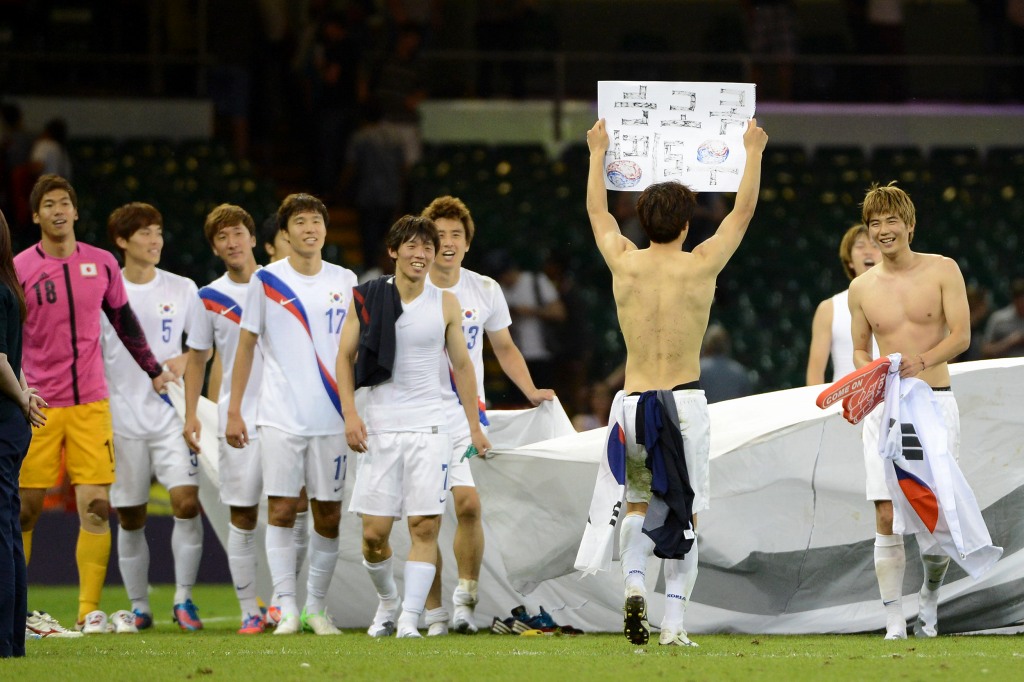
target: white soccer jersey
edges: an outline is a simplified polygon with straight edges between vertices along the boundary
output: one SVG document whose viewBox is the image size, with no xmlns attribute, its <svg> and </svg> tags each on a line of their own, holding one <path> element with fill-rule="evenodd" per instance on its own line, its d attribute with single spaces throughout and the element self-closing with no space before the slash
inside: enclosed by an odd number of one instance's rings
<svg viewBox="0 0 1024 682">
<path fill-rule="evenodd" d="M 366 395 L 366 426 L 370 433 L 396 431 L 447 430 L 447 419 L 437 380 L 444 365 L 445 325 L 442 302 L 443 293 L 437 288 L 426 288 L 413 302 L 402 304 L 402 313 L 396 321 L 396 353 L 391 378 L 369 389 Z"/>
<path fill-rule="evenodd" d="M 224 435 L 230 398 L 231 379 L 238 342 L 241 321 L 248 284 L 235 282 L 225 274 L 199 290 L 199 296 L 203 309 L 196 317 L 188 333 L 187 343 L 189 347 L 199 351 L 204 351 L 215 347 L 221 357 L 222 373 L 218 403 L 219 435 Z M 247 425 L 256 425 L 258 397 L 263 373 L 263 357 L 261 345 L 257 344 L 254 355 L 251 373 L 242 402 L 242 415 Z M 249 437 L 257 437 L 254 430 Z"/>
<path fill-rule="evenodd" d="M 114 432 L 119 435 L 139 439 L 146 439 L 182 428 L 181 420 L 168 400 L 155 392 L 150 377 L 140 368 L 119 338 L 105 315 L 101 315 L 104 366 L 110 391 L 110 403 Z M 156 275 L 152 281 L 141 285 L 124 281 L 131 307 L 139 321 L 147 342 L 155 357 L 162 363 L 183 353 L 182 338 L 200 312 L 197 288 L 192 280 L 156 268 Z"/>
<path fill-rule="evenodd" d="M 241 327 L 260 335 L 263 346 L 264 365 L 259 397 L 257 425 L 271 426 L 294 435 L 311 436 L 338 434 L 344 431 L 335 374 L 336 361 L 341 327 L 349 307 L 357 277 L 351 270 L 323 261 L 321 271 L 312 277 L 299 274 L 285 258 L 257 271 L 249 283 L 243 307 Z"/>
<path fill-rule="evenodd" d="M 499 331 L 512 325 L 509 308 L 499 284 L 493 279 L 463 268 L 460 271 L 459 281 L 453 286 L 444 290 L 452 293 L 458 298 L 462 312 L 461 316 L 463 332 L 476 375 L 479 405 L 482 415 L 486 404 L 484 386 L 483 337 L 485 332 Z M 448 361 L 441 364 L 440 382 L 452 432 L 468 431 L 465 414 L 458 399 Z M 437 288 L 428 279 L 427 287 Z"/>
</svg>

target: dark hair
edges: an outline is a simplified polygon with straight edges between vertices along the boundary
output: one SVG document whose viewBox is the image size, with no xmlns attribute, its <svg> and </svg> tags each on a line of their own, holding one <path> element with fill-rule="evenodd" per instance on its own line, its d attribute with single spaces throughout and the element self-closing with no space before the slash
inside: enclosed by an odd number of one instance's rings
<svg viewBox="0 0 1024 682">
<path fill-rule="evenodd" d="M 669 243 L 676 239 L 687 229 L 696 205 L 696 194 L 683 184 L 676 182 L 663 182 L 651 185 L 641 193 L 636 208 L 641 227 L 644 233 L 652 243 Z"/>
<path fill-rule="evenodd" d="M 277 235 L 281 231 L 278 225 L 276 213 L 264 219 L 260 227 L 260 243 L 265 245 L 268 244 L 273 245 Z"/>
<path fill-rule="evenodd" d="M 293 193 L 285 197 L 277 212 L 277 225 L 279 231 L 287 231 L 289 218 L 296 214 L 304 212 L 315 212 L 320 213 L 324 220 L 325 227 L 329 225 L 329 215 L 326 207 L 320 199 L 305 193 Z"/>
<path fill-rule="evenodd" d="M 440 248 L 440 241 L 436 226 L 433 221 L 428 218 L 420 216 L 405 215 L 398 219 L 389 230 L 385 238 L 385 245 L 389 250 L 397 251 L 402 244 L 418 238 L 432 243 L 436 251 Z"/>
<path fill-rule="evenodd" d="M 55 190 L 64 190 L 68 192 L 73 206 L 76 211 L 78 210 L 77 196 L 69 181 L 62 177 L 54 174 L 44 174 L 37 180 L 30 193 L 30 202 L 33 213 L 38 213 L 43 196 L 48 193 Z"/>
<path fill-rule="evenodd" d="M 421 215 L 433 221 L 444 218 L 460 221 L 464 227 L 467 245 L 471 243 L 475 233 L 475 225 L 468 208 L 463 201 L 458 198 L 450 196 L 442 196 L 435 199 L 422 211 Z"/>
<path fill-rule="evenodd" d="M 55 141 L 62 147 L 66 147 L 68 136 L 68 129 L 67 124 L 63 119 L 57 118 L 47 122 L 44 127 L 44 131 L 49 137 Z"/>
<path fill-rule="evenodd" d="M 151 225 L 163 226 L 162 216 L 158 210 L 150 204 L 141 202 L 132 202 L 115 209 L 108 218 L 108 234 L 111 241 L 123 257 L 125 250 L 117 244 L 117 238 L 128 240 L 137 231 Z"/>
<path fill-rule="evenodd" d="M 17 276 L 14 265 L 11 233 L 4 214 L 0 210 L 0 282 L 6 285 L 12 292 L 17 300 L 20 314 L 20 321 L 23 323 L 27 315 L 24 292 Z"/>
<path fill-rule="evenodd" d="M 244 225 L 250 234 L 255 236 L 256 230 L 254 221 L 250 214 L 242 208 L 236 205 L 224 203 L 217 206 L 208 214 L 204 224 L 204 234 L 209 243 L 213 245 L 214 238 L 221 229 L 234 226 L 239 224 Z"/>
</svg>

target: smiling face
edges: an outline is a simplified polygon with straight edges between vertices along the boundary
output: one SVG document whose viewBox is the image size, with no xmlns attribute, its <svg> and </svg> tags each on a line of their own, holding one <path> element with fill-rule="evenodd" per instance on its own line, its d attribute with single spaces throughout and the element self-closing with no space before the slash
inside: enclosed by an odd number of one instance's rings
<svg viewBox="0 0 1024 682">
<path fill-rule="evenodd" d="M 287 230 L 288 241 L 294 254 L 303 258 L 311 258 L 320 253 L 325 242 L 326 234 L 326 225 L 322 214 L 313 210 L 297 212 L 288 217 Z"/>
<path fill-rule="evenodd" d="M 56 189 L 45 193 L 40 200 L 38 209 L 33 215 L 33 222 L 39 225 L 44 238 L 54 242 L 59 242 L 74 236 L 74 223 L 78 219 L 78 215 L 69 192 L 63 189 Z"/>
<path fill-rule="evenodd" d="M 211 242 L 214 254 L 222 260 L 228 269 L 236 271 L 244 269 L 252 260 L 252 251 L 255 245 L 255 236 L 251 234 L 247 227 L 238 222 L 238 224 L 222 227 L 214 234 Z"/>
<path fill-rule="evenodd" d="M 881 260 L 881 253 L 877 245 L 871 240 L 867 234 L 861 234 L 854 242 L 851 251 L 851 255 L 850 266 L 854 272 L 855 277 L 861 275 Z"/>
<path fill-rule="evenodd" d="M 126 265 L 132 265 L 150 267 L 158 265 L 160 261 L 164 241 L 161 226 L 157 224 L 150 224 L 135 231 L 126 239 L 122 237 L 118 237 L 116 242 L 118 247 L 123 250 Z"/>
<path fill-rule="evenodd" d="M 446 271 L 456 270 L 461 267 L 464 258 L 469 249 L 465 227 L 461 221 L 451 218 L 439 218 L 434 221 L 437 227 L 440 241 L 440 247 L 433 267 Z"/>
<path fill-rule="evenodd" d="M 906 224 L 903 219 L 891 212 L 881 212 L 870 217 L 867 222 L 871 240 L 877 244 L 883 257 L 891 257 L 904 251 L 909 251 L 909 245 L 913 237 L 914 226 Z"/>
<path fill-rule="evenodd" d="M 433 242 L 417 235 L 399 245 L 397 250 L 389 248 L 389 254 L 395 261 L 395 269 L 397 274 L 412 282 L 419 282 L 424 280 L 435 260 L 435 247 Z"/>
</svg>

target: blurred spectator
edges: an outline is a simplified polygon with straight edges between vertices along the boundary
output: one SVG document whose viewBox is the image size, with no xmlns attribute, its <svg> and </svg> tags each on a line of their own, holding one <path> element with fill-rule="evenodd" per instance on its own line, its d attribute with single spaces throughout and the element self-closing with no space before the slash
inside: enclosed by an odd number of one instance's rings
<svg viewBox="0 0 1024 682">
<path fill-rule="evenodd" d="M 366 262 L 367 269 L 359 276 L 358 280 L 360 284 L 379 278 L 382 276 L 394 274 L 395 270 L 395 261 L 391 259 L 390 255 L 386 247 L 380 246 L 376 260 L 372 263 Z"/>
<path fill-rule="evenodd" d="M 407 25 L 415 25 L 421 32 L 424 47 L 430 47 L 442 23 L 442 0 L 386 0 L 386 6 L 390 27 L 393 34 L 397 34 L 401 27 Z"/>
<path fill-rule="evenodd" d="M 62 119 L 54 119 L 47 122 L 42 133 L 35 141 L 31 149 L 29 162 L 35 175 L 54 174 L 70 180 L 72 171 L 71 161 L 67 149 L 68 130 L 66 122 Z"/>
<path fill-rule="evenodd" d="M 1009 305 L 994 312 L 989 319 L 985 331 L 982 349 L 982 353 L 985 358 L 1024 357 L 1024 278 L 1016 278 L 1011 285 L 1011 292 L 1012 300 Z"/>
<path fill-rule="evenodd" d="M 854 38 L 856 55 L 902 58 L 905 53 L 905 20 L 903 10 L 903 0 L 846 0 L 848 21 Z M 905 67 L 901 64 L 862 67 L 858 81 L 851 84 L 855 89 L 854 97 L 879 101 L 904 100 L 906 95 L 905 80 Z"/>
<path fill-rule="evenodd" d="M 753 391 L 749 370 L 737 361 L 731 358 L 731 340 L 727 331 L 720 324 L 712 324 L 708 328 L 703 341 L 701 352 L 700 367 L 701 371 L 700 382 L 709 404 L 750 395 Z"/>
<path fill-rule="evenodd" d="M 325 16 L 320 26 L 319 39 L 314 49 L 315 77 L 313 87 L 316 140 L 315 150 L 316 157 L 315 190 L 329 200 L 337 188 L 347 144 L 356 127 L 359 102 L 366 99 L 367 86 L 360 67 L 361 48 L 344 15 L 333 11 Z"/>
<path fill-rule="evenodd" d="M 690 251 L 715 233 L 728 212 L 722 193 L 712 192 L 698 192 L 697 201 L 690 223 L 690 227 L 683 247 L 685 251 Z"/>
<path fill-rule="evenodd" d="M 249 153 L 250 133 L 250 115 L 252 83 L 251 73 L 254 67 L 263 29 L 261 25 L 258 3 L 254 0 L 218 0 L 208 3 L 208 49 L 215 60 L 208 73 L 208 95 L 212 101 L 217 119 L 217 133 L 223 135 L 226 129 L 234 154 L 239 158 L 247 158 Z"/>
<path fill-rule="evenodd" d="M 28 161 L 34 138 L 33 134 L 24 129 L 23 114 L 19 106 L 14 103 L 4 103 L 2 107 L 2 118 L 0 118 L 0 149 L 2 149 L 3 156 L 0 162 L 5 163 L 7 168 L 11 169 Z"/>
<path fill-rule="evenodd" d="M 1006 16 L 1008 25 L 1010 53 L 1013 57 L 1024 58 L 1024 0 L 1008 0 Z M 1018 66 L 1014 69 L 1015 74 L 1012 80 L 1012 92 L 1017 101 L 1024 100 L 1024 66 Z"/>
<path fill-rule="evenodd" d="M 578 433 L 604 427 L 608 425 L 613 395 L 605 384 L 598 382 L 579 389 L 576 402 L 579 409 L 572 419 L 573 426 Z"/>
<path fill-rule="evenodd" d="M 982 349 L 984 342 L 984 330 L 991 311 L 990 304 L 990 295 L 987 289 L 976 285 L 968 285 L 967 290 L 967 296 L 970 313 L 971 341 L 970 345 L 966 351 L 951 361 L 958 362 L 971 361 L 983 359 Z"/>
<path fill-rule="evenodd" d="M 422 157 L 422 143 L 420 137 L 419 105 L 427 96 L 420 60 L 420 50 L 422 43 L 421 30 L 416 25 L 406 24 L 399 28 L 390 52 L 374 67 L 370 82 L 370 94 L 380 102 L 384 123 L 395 131 L 402 141 L 406 165 L 412 168 Z"/>
<path fill-rule="evenodd" d="M 555 286 L 545 274 L 521 270 L 508 253 L 500 250 L 489 253 L 484 262 L 484 273 L 494 278 L 501 286 L 510 310 L 512 320 L 511 333 L 528 366 L 535 385 L 550 386 L 555 385 L 555 355 L 549 347 L 544 325 L 549 322 L 563 322 L 566 318 L 566 311 Z"/>
<path fill-rule="evenodd" d="M 559 321 L 553 320 L 545 321 L 545 341 L 555 360 L 555 380 L 552 385 L 558 395 L 573 396 L 585 385 L 594 349 L 594 336 L 585 302 L 580 293 L 580 288 L 572 274 L 569 255 L 556 251 L 547 256 L 543 264 L 543 273 L 555 287 L 565 312 L 565 318 Z"/>
<path fill-rule="evenodd" d="M 354 204 L 359 215 L 359 224 L 364 268 L 375 262 L 383 244 L 383 238 L 403 207 L 407 169 L 404 158 L 402 141 L 394 129 L 382 122 L 383 113 L 379 103 L 372 101 L 364 108 L 364 125 L 352 136 L 346 155 L 347 162 L 342 185 L 354 195 Z"/>
<path fill-rule="evenodd" d="M 759 93 L 771 98 L 787 101 L 792 99 L 794 70 L 793 60 L 798 49 L 795 11 L 791 0 L 743 0 L 748 27 L 750 49 L 753 55 L 752 78 L 759 87 Z M 764 73 L 766 65 L 777 73 L 774 83 L 767 80 Z"/>
</svg>

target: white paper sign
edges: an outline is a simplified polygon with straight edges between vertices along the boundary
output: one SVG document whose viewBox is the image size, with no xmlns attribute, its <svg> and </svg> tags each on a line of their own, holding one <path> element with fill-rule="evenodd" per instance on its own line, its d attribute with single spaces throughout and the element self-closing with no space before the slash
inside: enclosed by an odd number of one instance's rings
<svg viewBox="0 0 1024 682">
<path fill-rule="evenodd" d="M 748 122 L 755 114 L 755 85 L 746 83 L 599 81 L 598 86 L 598 114 L 605 119 L 610 141 L 605 167 L 606 188 L 614 190 L 640 191 L 657 182 L 678 181 L 697 191 L 735 192 L 738 188 L 746 157 L 742 139 Z"/>
</svg>

